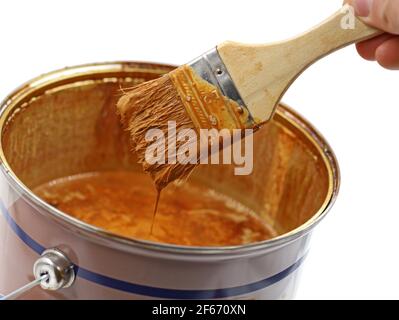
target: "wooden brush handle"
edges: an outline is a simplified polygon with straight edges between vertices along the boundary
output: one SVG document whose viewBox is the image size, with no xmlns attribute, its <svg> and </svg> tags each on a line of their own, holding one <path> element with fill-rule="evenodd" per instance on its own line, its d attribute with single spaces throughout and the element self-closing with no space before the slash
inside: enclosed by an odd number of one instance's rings
<svg viewBox="0 0 399 320">
<path fill-rule="evenodd" d="M 355 26 L 351 29 L 343 29 L 342 22 L 346 20 L 353 9 L 346 4 L 343 8 L 322 23 L 307 32 L 296 37 L 282 42 L 263 45 L 252 45 L 230 42 L 223 43 L 217 47 L 218 51 L 240 94 L 251 112 L 258 122 L 266 121 L 271 117 L 277 104 L 285 92 L 295 79 L 309 66 L 321 58 L 337 50 L 350 44 L 376 36 L 382 32 L 367 25 L 358 18 L 354 18 Z"/>
</svg>

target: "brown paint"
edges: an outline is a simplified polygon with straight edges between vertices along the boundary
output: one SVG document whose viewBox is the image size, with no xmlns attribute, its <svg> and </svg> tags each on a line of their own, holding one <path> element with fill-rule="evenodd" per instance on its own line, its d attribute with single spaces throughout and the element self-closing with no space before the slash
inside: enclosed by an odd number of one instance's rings
<svg viewBox="0 0 399 320">
<path fill-rule="evenodd" d="M 151 224 L 150 235 L 154 234 L 153 233 L 153 229 L 159 204 L 161 195 L 161 190 L 157 190 L 156 193 L 155 205 L 154 207 L 152 220 Z"/>
<path fill-rule="evenodd" d="M 248 111 L 243 109 L 235 102 L 225 97 L 220 90 L 197 76 L 190 66 L 181 66 L 160 78 L 140 84 L 127 91 L 120 99 L 117 106 L 124 127 L 129 131 L 134 151 L 143 167 L 145 172 L 150 173 L 159 191 L 175 180 L 185 180 L 197 166 L 193 164 L 166 163 L 162 164 L 149 164 L 145 159 L 145 152 L 152 142 L 146 141 L 145 136 L 149 129 L 161 129 L 167 137 L 168 121 L 175 121 L 177 125 L 177 132 L 186 129 L 195 129 L 198 134 L 198 129 L 244 129 L 249 117 Z M 185 142 L 177 141 L 176 150 Z M 164 152 L 167 160 L 168 145 L 166 145 Z M 199 155 L 195 162 L 200 162 Z"/>
<path fill-rule="evenodd" d="M 121 88 L 129 88 L 143 81 L 149 81 L 171 71 L 171 67 L 164 67 L 162 73 L 157 66 L 153 73 L 149 68 L 137 71 L 140 66 L 124 66 L 129 70 L 114 74 L 98 74 L 84 75 L 60 81 L 55 81 L 25 97 L 12 108 L 8 114 L 3 115 L 5 122 L 1 139 L 4 156 L 12 171 L 25 186 L 30 189 L 55 179 L 87 172 L 113 171 L 134 171 L 138 172 L 142 170 L 128 144 L 129 132 L 124 131 L 115 112 L 115 106 L 122 93 Z M 257 213 L 260 219 L 273 226 L 279 235 L 289 232 L 311 219 L 322 206 L 329 193 L 329 178 L 328 167 L 322 155 L 326 147 L 323 138 L 318 135 L 309 124 L 287 107 L 280 105 L 274 118 L 262 127 L 254 136 L 254 172 L 248 176 L 234 176 L 234 165 L 200 165 L 190 177 L 189 184 L 199 184 L 211 190 L 216 190 Z M 152 198 L 149 206 L 152 215 L 155 196 L 155 191 L 150 182 Z M 154 228 L 155 233 L 160 220 L 157 214 Z M 148 233 L 150 226 L 149 221 L 144 229 Z M 165 189 L 179 190 L 172 185 Z M 163 193 L 160 207 L 162 211 Z M 147 176 L 147 182 L 152 180 Z"/>
<path fill-rule="evenodd" d="M 168 126 L 168 120 L 175 121 L 178 125 L 178 129 L 194 129 L 193 123 L 187 113 L 178 96 L 173 83 L 168 75 L 166 75 L 155 80 L 149 81 L 134 87 L 120 98 L 117 105 L 117 110 L 121 118 L 121 121 L 125 129 L 129 132 L 132 145 L 132 150 L 143 167 L 144 171 L 150 174 L 155 183 L 157 189 L 161 190 L 171 182 L 177 179 L 184 180 L 192 171 L 196 165 L 164 164 L 150 164 L 145 159 L 145 152 L 152 143 L 145 140 L 145 136 L 150 128 L 154 128 L 159 129 L 166 133 Z M 175 146 L 178 148 L 184 143 L 182 141 Z M 167 155 L 169 149 L 165 148 L 165 154 Z M 176 137 L 164 136 L 175 140 Z"/>
<path fill-rule="evenodd" d="M 54 180 L 35 188 L 34 192 L 44 200 L 53 206 L 83 221 L 117 234 L 133 238 L 173 244 L 192 246 L 221 246 L 238 245 L 266 240 L 276 235 L 274 230 L 249 209 L 231 198 L 198 184 L 187 183 L 182 187 L 172 185 L 162 191 L 162 200 L 154 212 L 154 204 L 157 194 L 149 177 L 142 173 L 123 171 L 111 171 L 76 175 Z M 155 211 L 157 216 L 154 222 Z"/>
<path fill-rule="evenodd" d="M 248 120 L 249 114 L 247 110 L 242 108 L 234 101 L 224 96 L 220 90 L 208 82 L 199 77 L 191 67 L 184 65 L 168 74 L 174 84 L 174 90 L 176 90 L 184 108 L 187 112 L 197 129 L 244 129 L 245 125 Z"/>
</svg>

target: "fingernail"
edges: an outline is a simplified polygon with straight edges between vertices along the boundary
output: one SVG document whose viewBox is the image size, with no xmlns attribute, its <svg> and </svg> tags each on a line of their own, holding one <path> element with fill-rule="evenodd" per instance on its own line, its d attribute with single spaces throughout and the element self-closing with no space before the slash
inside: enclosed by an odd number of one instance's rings
<svg viewBox="0 0 399 320">
<path fill-rule="evenodd" d="M 356 14 L 361 17 L 368 17 L 370 13 L 372 5 L 373 0 L 355 0 L 354 2 L 354 6 Z"/>
</svg>

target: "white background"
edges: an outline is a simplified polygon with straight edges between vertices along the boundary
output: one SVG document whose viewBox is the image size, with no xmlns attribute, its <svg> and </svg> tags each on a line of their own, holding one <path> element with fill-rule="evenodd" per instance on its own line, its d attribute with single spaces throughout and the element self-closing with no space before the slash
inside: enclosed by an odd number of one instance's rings
<svg viewBox="0 0 399 320">
<path fill-rule="evenodd" d="M 399 298 L 399 211 L 398 207 L 399 155 L 398 149 L 399 125 L 399 72 L 387 71 L 358 57 L 352 46 L 328 57 L 313 66 L 296 81 L 283 100 L 309 119 L 325 136 L 336 152 L 342 172 L 342 184 L 338 201 L 328 216 L 314 233 L 312 248 L 306 262 L 297 296 L 301 299 Z M 259 43 L 285 39 L 305 30 L 321 21 L 340 7 L 342 0 L 283 0 L 275 1 L 255 0 L 235 1 L 231 0 L 105 1 L 38 1 L 13 1 L 0 1 L 0 96 L 3 97 L 23 82 L 42 73 L 67 66 L 85 63 L 118 60 L 139 60 L 183 64 L 225 40 Z"/>
</svg>

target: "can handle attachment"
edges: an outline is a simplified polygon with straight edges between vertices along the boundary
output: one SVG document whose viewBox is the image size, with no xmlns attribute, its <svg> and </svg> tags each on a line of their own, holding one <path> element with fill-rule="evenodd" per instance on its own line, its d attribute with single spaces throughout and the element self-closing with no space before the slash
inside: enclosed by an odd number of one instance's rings
<svg viewBox="0 0 399 320">
<path fill-rule="evenodd" d="M 56 248 L 46 250 L 42 253 L 41 257 L 36 260 L 33 267 L 33 273 L 35 277 L 35 280 L 24 286 L 1 298 L 0 300 L 12 300 L 17 298 L 24 293 L 39 285 L 40 285 L 42 289 L 55 291 L 64 288 L 68 288 L 73 284 L 75 277 L 74 265 L 62 251 Z"/>
</svg>

